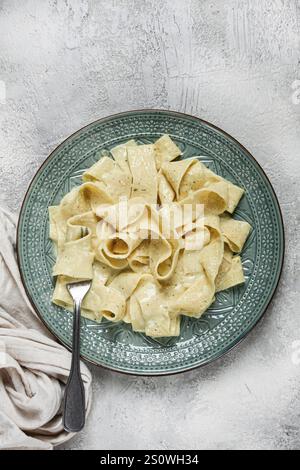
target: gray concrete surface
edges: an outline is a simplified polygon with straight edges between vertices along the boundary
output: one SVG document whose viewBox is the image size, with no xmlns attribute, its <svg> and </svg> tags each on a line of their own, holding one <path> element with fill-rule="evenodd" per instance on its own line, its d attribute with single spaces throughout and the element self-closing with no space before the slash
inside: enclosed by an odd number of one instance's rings
<svg viewBox="0 0 300 470">
<path fill-rule="evenodd" d="M 95 119 L 115 112 L 144 107 L 166 108 L 194 114 L 215 123 L 237 138 L 254 154 L 269 176 L 279 197 L 285 220 L 287 244 L 284 273 L 276 296 L 263 322 L 254 330 L 240 347 L 211 366 L 187 374 L 165 378 L 135 378 L 118 375 L 93 367 L 94 405 L 85 430 L 65 445 L 63 449 L 295 449 L 300 447 L 300 324 L 299 271 L 300 101 L 300 4 L 297 0 L 45 0 L 0 0 L 0 202 L 13 210 L 18 211 L 27 186 L 36 170 L 53 148 L 72 132 Z"/>
</svg>

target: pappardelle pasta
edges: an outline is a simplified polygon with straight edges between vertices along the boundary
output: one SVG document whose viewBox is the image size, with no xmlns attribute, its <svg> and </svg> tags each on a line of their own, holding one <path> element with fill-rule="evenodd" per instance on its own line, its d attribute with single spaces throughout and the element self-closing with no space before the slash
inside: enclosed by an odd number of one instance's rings
<svg viewBox="0 0 300 470">
<path fill-rule="evenodd" d="M 103 317 L 113 322 L 131 323 L 133 330 L 154 337 L 178 336 L 180 332 L 180 319 L 182 314 L 199 319 L 213 302 L 217 292 L 244 282 L 244 277 L 240 253 L 252 227 L 248 223 L 231 217 L 245 191 L 209 170 L 197 157 L 180 160 L 181 151 L 168 135 L 163 135 L 153 144 L 138 145 L 133 139 L 114 148 L 83 173 L 81 185 L 74 188 L 61 200 L 60 205 L 49 207 L 50 227 L 50 237 L 55 244 L 57 256 L 53 271 L 56 281 L 52 302 L 60 306 L 72 309 L 72 300 L 66 286 L 70 283 L 85 279 L 92 279 L 92 285 L 83 302 L 82 315 L 99 323 Z"/>
</svg>

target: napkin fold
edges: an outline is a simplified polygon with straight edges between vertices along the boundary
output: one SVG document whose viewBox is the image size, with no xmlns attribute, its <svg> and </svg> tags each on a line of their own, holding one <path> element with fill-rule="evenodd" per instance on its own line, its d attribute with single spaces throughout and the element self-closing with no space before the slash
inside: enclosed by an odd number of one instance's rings
<svg viewBox="0 0 300 470">
<path fill-rule="evenodd" d="M 59 345 L 38 318 L 28 300 L 21 281 L 16 260 L 15 246 L 16 226 L 17 221 L 15 216 L 0 207 L 0 366 L 0 450 L 8 449 L 21 450 L 35 450 L 39 449 L 50 450 L 56 445 L 61 444 L 70 438 L 75 434 L 65 432 L 62 423 L 62 403 L 64 388 L 68 378 L 71 362 L 71 354 L 63 346 Z M 86 411 L 89 412 L 91 403 L 91 375 L 85 364 L 81 363 L 81 372 L 85 388 L 86 400 Z"/>
</svg>

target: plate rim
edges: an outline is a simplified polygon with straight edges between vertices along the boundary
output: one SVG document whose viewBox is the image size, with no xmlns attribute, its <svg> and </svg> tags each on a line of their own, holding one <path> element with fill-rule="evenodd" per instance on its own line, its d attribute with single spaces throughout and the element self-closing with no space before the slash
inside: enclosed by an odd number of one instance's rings
<svg viewBox="0 0 300 470">
<path fill-rule="evenodd" d="M 153 377 L 175 375 L 201 368 L 213 363 L 227 354 L 240 345 L 264 317 L 276 293 L 281 277 L 283 269 L 285 257 L 285 230 L 283 216 L 280 204 L 277 195 L 269 178 L 260 164 L 248 149 L 235 138 L 233 136 L 211 122 L 190 114 L 162 108 L 141 108 L 112 114 L 95 120 L 85 125 L 68 136 L 53 149 L 36 171 L 29 184 L 23 198 L 19 212 L 16 234 L 16 246 L 17 262 L 22 284 L 28 299 L 33 309 L 39 318 L 54 338 L 69 351 L 72 352 L 72 348 L 67 344 L 53 331 L 42 316 L 35 304 L 27 288 L 27 287 L 21 264 L 21 256 L 19 244 L 20 234 L 20 228 L 24 209 L 32 187 L 35 181 L 54 153 L 58 151 L 67 141 L 91 126 L 97 125 L 116 118 L 125 117 L 132 114 L 159 113 L 171 116 L 192 119 L 211 128 L 230 140 L 242 149 L 242 150 L 256 164 L 268 183 L 277 206 L 282 236 L 282 249 L 276 283 L 272 289 L 270 298 L 264 309 L 255 322 L 246 329 L 242 336 L 238 338 L 228 347 L 214 356 L 205 360 L 200 364 L 185 367 L 180 370 L 171 371 L 143 372 L 123 370 L 97 362 L 80 354 L 81 360 L 105 369 L 111 371 L 130 376 Z"/>
</svg>

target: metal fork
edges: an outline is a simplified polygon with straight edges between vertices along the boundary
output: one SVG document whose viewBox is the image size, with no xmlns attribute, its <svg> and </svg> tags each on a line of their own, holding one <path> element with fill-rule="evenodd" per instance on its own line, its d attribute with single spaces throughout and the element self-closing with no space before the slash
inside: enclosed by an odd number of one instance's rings
<svg viewBox="0 0 300 470">
<path fill-rule="evenodd" d="M 85 421 L 85 398 L 84 387 L 80 371 L 80 328 L 81 304 L 91 285 L 91 281 L 82 281 L 80 282 L 72 283 L 67 285 L 67 288 L 73 300 L 74 304 L 73 334 L 72 351 L 72 359 L 70 373 L 65 390 L 63 412 L 63 421 L 64 429 L 69 432 L 78 432 L 84 427 Z"/>
</svg>

